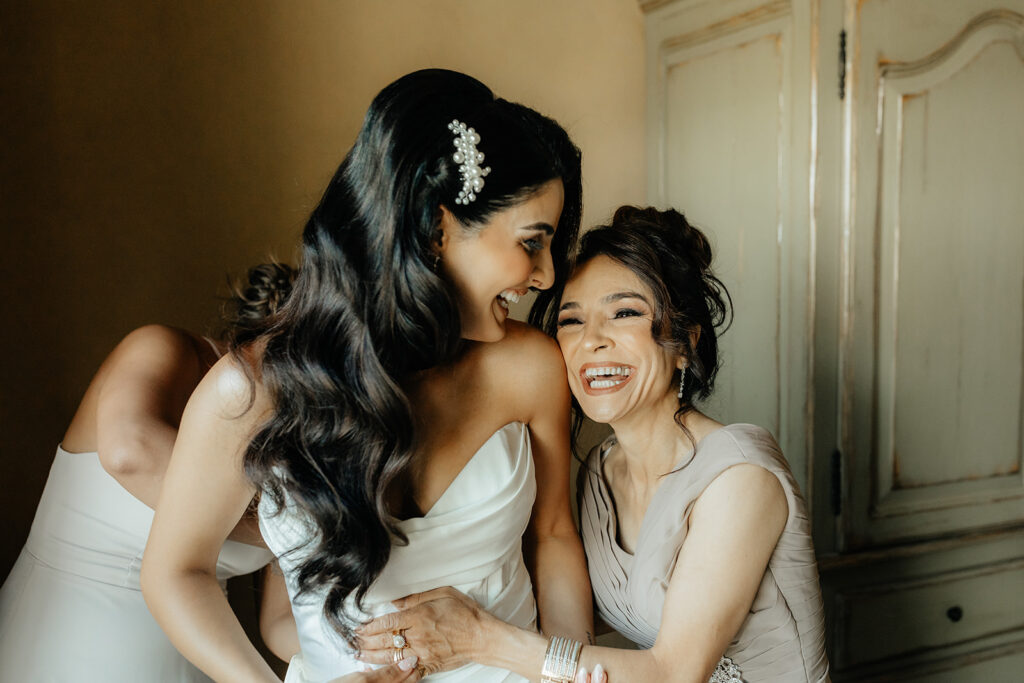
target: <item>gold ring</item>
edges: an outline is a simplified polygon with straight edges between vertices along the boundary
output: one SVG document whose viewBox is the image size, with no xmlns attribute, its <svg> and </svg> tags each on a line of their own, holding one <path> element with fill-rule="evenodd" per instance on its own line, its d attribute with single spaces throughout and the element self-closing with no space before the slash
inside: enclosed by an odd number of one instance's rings
<svg viewBox="0 0 1024 683">
<path fill-rule="evenodd" d="M 402 632 L 405 629 L 399 630 L 392 631 L 392 642 L 393 646 L 397 649 L 401 649 L 409 646 L 405 637 Z"/>
<path fill-rule="evenodd" d="M 393 652 L 393 662 L 397 664 L 404 659 L 404 648 L 396 648 Z"/>
</svg>

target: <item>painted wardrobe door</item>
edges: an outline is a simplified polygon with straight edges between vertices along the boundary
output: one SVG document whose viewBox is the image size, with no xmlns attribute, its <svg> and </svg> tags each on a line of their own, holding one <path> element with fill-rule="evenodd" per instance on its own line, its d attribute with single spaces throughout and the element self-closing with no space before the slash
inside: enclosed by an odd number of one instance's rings
<svg viewBox="0 0 1024 683">
<path fill-rule="evenodd" d="M 1017 599 L 1024 585 L 1024 480 L 1021 472 L 1024 387 L 1024 0 L 728 0 L 639 0 L 647 15 L 649 193 L 652 204 L 677 207 L 712 236 L 720 273 L 736 299 L 737 325 L 724 337 L 724 366 L 717 398 L 706 408 L 720 420 L 757 422 L 775 431 L 811 506 L 827 622 L 833 681 L 942 680 L 1018 680 L 1024 661 L 1024 616 Z"/>
<path fill-rule="evenodd" d="M 848 491 L 853 508 L 846 517 L 848 548 L 932 537 L 1024 519 L 1024 480 L 1021 473 L 1024 370 L 1024 15 L 1024 1 L 1004 3 L 1014 9 L 985 10 L 985 3 L 869 0 L 857 4 L 851 28 L 852 66 L 849 111 L 852 140 L 849 170 L 851 181 L 851 279 L 846 302 L 849 324 L 846 349 L 844 447 L 851 472 Z"/>
</svg>

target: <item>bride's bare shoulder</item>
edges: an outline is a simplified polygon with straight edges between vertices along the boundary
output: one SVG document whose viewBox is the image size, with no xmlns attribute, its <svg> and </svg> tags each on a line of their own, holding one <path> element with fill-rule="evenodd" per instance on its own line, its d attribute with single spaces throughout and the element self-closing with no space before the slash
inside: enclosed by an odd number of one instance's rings
<svg viewBox="0 0 1024 683">
<path fill-rule="evenodd" d="M 523 408 L 521 412 L 529 413 L 568 401 L 568 389 L 565 367 L 560 349 L 555 341 L 536 328 L 516 321 L 508 321 L 505 339 L 486 345 L 486 357 L 483 363 L 492 393 L 505 396 Z"/>
<path fill-rule="evenodd" d="M 553 371 L 560 375 L 564 375 L 564 363 L 560 349 L 556 341 L 535 327 L 514 320 L 515 325 L 510 327 L 506 340 L 505 352 L 528 363 L 530 367 L 545 375 Z"/>
<path fill-rule="evenodd" d="M 541 355 L 547 358 L 555 356 L 561 357 L 556 341 L 531 325 L 515 320 L 507 320 L 506 325 L 506 334 L 502 340 L 484 345 L 493 353 L 502 357 L 529 355 Z"/>
<path fill-rule="evenodd" d="M 262 420 L 273 408 L 273 402 L 267 389 L 264 385 L 259 371 L 260 367 L 261 349 L 249 347 L 242 349 L 237 353 L 227 353 L 214 364 L 196 389 L 190 401 L 197 408 L 208 412 L 221 419 L 238 420 L 248 423 Z"/>
</svg>

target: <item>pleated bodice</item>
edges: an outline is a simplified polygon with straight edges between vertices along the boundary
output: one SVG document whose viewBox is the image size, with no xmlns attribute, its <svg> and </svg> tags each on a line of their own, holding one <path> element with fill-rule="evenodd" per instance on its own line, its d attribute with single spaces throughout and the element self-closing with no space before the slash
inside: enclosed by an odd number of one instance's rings
<svg viewBox="0 0 1024 683">
<path fill-rule="evenodd" d="M 828 666 L 824 650 L 824 615 L 809 521 L 800 491 L 776 442 L 769 432 L 755 425 L 734 424 L 711 433 L 700 442 L 691 461 L 679 470 L 666 475 L 652 498 L 632 554 L 618 546 L 614 501 L 603 474 L 603 459 L 611 440 L 594 449 L 588 457 L 580 494 L 580 522 L 598 614 L 615 629 L 643 647 L 652 647 L 657 637 L 667 589 L 678 553 L 687 536 L 689 514 L 697 498 L 720 473 L 735 465 L 747 463 L 763 467 L 777 477 L 785 492 L 790 513 L 747 617 L 725 653 L 739 668 L 746 683 L 827 681 Z"/>
</svg>

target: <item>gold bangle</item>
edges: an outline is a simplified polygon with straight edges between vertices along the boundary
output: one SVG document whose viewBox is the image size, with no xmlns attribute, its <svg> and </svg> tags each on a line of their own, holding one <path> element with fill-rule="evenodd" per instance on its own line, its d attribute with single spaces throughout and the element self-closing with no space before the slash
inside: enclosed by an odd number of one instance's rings
<svg viewBox="0 0 1024 683">
<path fill-rule="evenodd" d="M 546 652 L 541 677 L 541 683 L 573 683 L 577 669 L 583 643 L 566 638 L 555 636 L 550 639 Z"/>
</svg>

